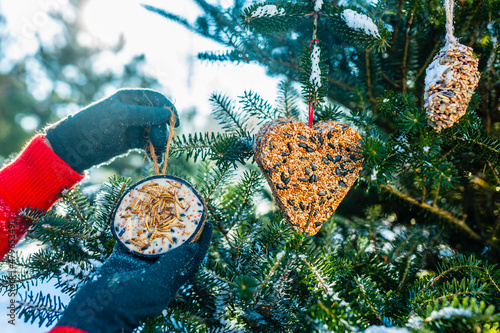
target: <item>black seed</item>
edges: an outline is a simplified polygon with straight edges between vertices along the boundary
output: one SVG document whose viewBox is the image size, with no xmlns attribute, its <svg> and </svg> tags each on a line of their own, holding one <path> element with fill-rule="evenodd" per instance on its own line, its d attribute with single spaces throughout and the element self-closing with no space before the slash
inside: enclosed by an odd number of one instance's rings
<svg viewBox="0 0 500 333">
<path fill-rule="evenodd" d="M 339 125 L 342 126 L 342 130 L 344 130 L 348 128 L 349 128 L 349 126 L 344 124 Z"/>
<path fill-rule="evenodd" d="M 297 211 L 299 209 L 297 207 L 293 207 L 294 211 Z"/>
<path fill-rule="evenodd" d="M 176 243 L 177 244 L 178 239 L 176 237 L 172 237 L 172 238 L 175 244 Z"/>
<path fill-rule="evenodd" d="M 300 227 L 300 225 L 299 224 L 291 223 L 292 226 L 296 227 Z"/>
<path fill-rule="evenodd" d="M 311 203 L 309 203 L 306 208 L 306 210 L 309 210 L 311 206 Z"/>
<path fill-rule="evenodd" d="M 179 201 L 183 201 L 184 199 L 185 198 L 181 197 L 177 199 L 179 199 Z"/>
<path fill-rule="evenodd" d="M 330 189 L 330 191 L 333 195 L 335 193 L 334 189 Z"/>
<path fill-rule="evenodd" d="M 276 184 L 276 188 L 280 190 L 283 190 L 288 188 L 289 187 L 283 186 L 280 184 Z"/>
<path fill-rule="evenodd" d="M 324 196 L 328 193 L 326 191 L 322 190 L 318 192 L 318 195 L 320 196 Z"/>
<path fill-rule="evenodd" d="M 349 158 L 354 161 L 358 160 L 357 159 L 354 154 L 349 154 Z"/>
<path fill-rule="evenodd" d="M 169 243 L 169 250 L 172 246 L 171 243 L 170 245 Z"/>
<path fill-rule="evenodd" d="M 171 233 L 175 233 L 174 228 L 172 228 L 171 231 Z"/>
<path fill-rule="evenodd" d="M 347 188 L 348 187 L 346 183 L 345 182 L 341 180 L 340 182 L 339 180 L 339 185 L 345 188 Z"/>
<path fill-rule="evenodd" d="M 320 205 L 322 205 L 324 203 L 325 199 L 325 197 L 323 196 L 320 201 L 319 204 Z"/>
<path fill-rule="evenodd" d="M 317 169 L 314 163 L 311 163 L 311 167 L 313 171 L 316 171 Z"/>
<path fill-rule="evenodd" d="M 313 149 L 309 147 L 308 148 L 307 146 L 306 151 L 310 153 L 314 152 L 314 149 Z"/>
<path fill-rule="evenodd" d="M 124 234 L 126 229 L 124 228 L 118 233 L 118 237 L 120 237 Z"/>
<path fill-rule="evenodd" d="M 270 169 L 266 169 L 266 173 L 267 172 L 269 176 L 272 176 L 272 171 L 274 170 Z"/>
<path fill-rule="evenodd" d="M 322 136 L 318 136 L 319 144 L 318 142 L 317 149 L 320 149 L 323 144 L 324 140 Z"/>
<path fill-rule="evenodd" d="M 341 175 L 341 172 L 339 168 L 336 168 L 335 170 L 335 174 L 340 175 Z"/>
<path fill-rule="evenodd" d="M 288 172 L 291 176 L 293 173 L 290 167 L 288 167 Z"/>
<path fill-rule="evenodd" d="M 310 158 L 308 157 L 301 157 L 300 160 L 307 160 Z"/>
<path fill-rule="evenodd" d="M 310 181 L 306 178 L 300 178 L 297 180 L 304 182 L 308 182 Z"/>
<path fill-rule="evenodd" d="M 203 205 L 199 202 L 197 202 L 198 206 L 202 206 Z"/>
<path fill-rule="evenodd" d="M 298 135 L 298 139 L 299 138 L 303 140 L 307 140 L 307 138 L 306 137 L 302 135 Z"/>
<path fill-rule="evenodd" d="M 199 210 L 198 213 L 203 213 L 203 210 Z"/>
<path fill-rule="evenodd" d="M 348 152 L 352 151 L 349 149 L 351 148 L 346 147 L 345 150 Z"/>
<path fill-rule="evenodd" d="M 298 146 L 302 148 L 307 148 L 308 146 L 308 145 L 302 142 L 298 143 Z"/>
<path fill-rule="evenodd" d="M 306 167 L 304 168 L 306 175 L 309 175 L 310 171 L 308 167 Z"/>
<path fill-rule="evenodd" d="M 292 206 L 293 207 L 295 207 L 295 205 L 292 200 L 288 200 L 288 202 L 287 200 L 288 204 Z"/>
<path fill-rule="evenodd" d="M 286 177 L 284 181 L 283 181 L 286 186 L 290 181 L 290 179 L 292 178 L 288 177 L 287 178 Z"/>
<path fill-rule="evenodd" d="M 281 164 L 278 162 L 276 162 L 273 167 L 274 168 L 276 168 L 280 166 Z"/>
<path fill-rule="evenodd" d="M 327 199 L 328 201 L 331 200 L 332 197 L 331 196 L 327 196 Z"/>
<path fill-rule="evenodd" d="M 181 213 L 180 216 L 181 217 L 185 217 L 186 216 L 185 213 Z"/>
<path fill-rule="evenodd" d="M 311 183 L 315 182 L 319 179 L 318 178 L 317 174 L 314 174 L 310 177 L 309 182 Z"/>
<path fill-rule="evenodd" d="M 342 159 L 341 156 L 336 156 L 334 160 L 334 163 L 336 163 L 340 161 Z"/>
<path fill-rule="evenodd" d="M 333 157 L 329 154 L 327 154 L 328 161 L 329 160 L 333 162 L 334 161 Z"/>
<path fill-rule="evenodd" d="M 119 227 L 117 226 L 115 226 L 115 231 L 118 232 L 119 231 Z"/>
<path fill-rule="evenodd" d="M 148 249 L 148 247 L 147 246 L 142 248 L 139 250 L 144 251 Z"/>
<path fill-rule="evenodd" d="M 272 142 L 269 142 L 269 149 L 272 150 L 273 149 L 273 145 Z"/>
<path fill-rule="evenodd" d="M 294 182 L 293 186 L 296 187 L 299 185 L 295 183 Z"/>
<path fill-rule="evenodd" d="M 284 135 L 288 137 L 292 137 L 294 136 L 286 132 L 284 132 Z"/>
<path fill-rule="evenodd" d="M 328 158 L 327 160 L 325 157 L 322 157 L 322 161 L 326 164 L 329 164 Z"/>
<path fill-rule="evenodd" d="M 313 216 L 316 216 L 319 210 L 320 209 L 316 209 L 314 212 Z"/>
<path fill-rule="evenodd" d="M 286 164 L 287 160 L 285 157 L 282 162 L 284 164 Z"/>
<path fill-rule="evenodd" d="M 319 227 L 323 224 L 320 222 L 316 222 L 315 225 L 317 227 Z"/>
<path fill-rule="evenodd" d="M 291 154 L 289 152 L 285 152 L 281 154 L 283 157 L 289 156 Z"/>
<path fill-rule="evenodd" d="M 289 143 L 288 141 L 287 145 L 290 152 L 292 152 L 293 149 L 292 149 L 290 141 Z"/>
<path fill-rule="evenodd" d="M 328 143 L 328 145 L 330 148 L 335 149 L 335 147 L 332 143 Z"/>
<path fill-rule="evenodd" d="M 309 139 L 314 143 L 316 143 L 316 138 L 313 136 L 312 135 Z"/>
<path fill-rule="evenodd" d="M 123 243 L 127 244 L 131 244 L 130 241 L 127 240 Z"/>
<path fill-rule="evenodd" d="M 328 132 L 327 137 L 329 139 L 331 139 L 332 135 L 331 132 L 332 131 Z"/>
<path fill-rule="evenodd" d="M 343 163 L 340 163 L 339 166 L 343 171 L 345 171 Z"/>
<path fill-rule="evenodd" d="M 299 202 L 299 205 L 302 211 L 304 211 L 305 207 L 303 203 L 304 202 Z"/>
<path fill-rule="evenodd" d="M 329 210 L 333 212 L 334 212 L 333 208 L 330 206 L 328 206 Z"/>
<path fill-rule="evenodd" d="M 317 182 L 318 180 L 319 179 L 317 174 L 314 174 L 314 181 Z"/>
</svg>

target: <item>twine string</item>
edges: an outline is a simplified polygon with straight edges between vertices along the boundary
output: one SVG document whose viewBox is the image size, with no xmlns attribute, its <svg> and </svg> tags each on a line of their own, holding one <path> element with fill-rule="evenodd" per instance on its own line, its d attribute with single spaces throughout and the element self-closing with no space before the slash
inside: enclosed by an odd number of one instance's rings
<svg viewBox="0 0 500 333">
<path fill-rule="evenodd" d="M 454 44 L 456 43 L 456 39 L 453 34 L 454 30 L 453 23 L 454 0 L 445 0 L 446 21 L 446 40 L 447 44 Z"/>
<path fill-rule="evenodd" d="M 177 118 L 174 112 L 172 107 L 170 108 L 165 106 L 163 107 L 170 110 L 171 114 L 169 125 L 169 134 L 167 139 L 165 155 L 162 168 L 161 175 L 165 175 L 166 171 L 169 154 L 170 144 L 173 137 L 174 132 L 174 128 Z M 148 135 L 148 148 L 146 151 L 146 155 L 152 159 L 154 164 L 154 167 L 156 175 L 160 175 L 160 170 L 158 162 L 158 158 L 155 152 L 155 148 L 150 140 Z M 147 131 L 148 134 L 151 128 L 148 128 Z"/>
</svg>

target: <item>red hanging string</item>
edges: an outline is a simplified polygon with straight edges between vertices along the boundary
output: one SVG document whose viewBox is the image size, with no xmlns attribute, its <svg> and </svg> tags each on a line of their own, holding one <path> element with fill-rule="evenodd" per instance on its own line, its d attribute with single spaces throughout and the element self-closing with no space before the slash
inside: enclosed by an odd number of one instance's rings
<svg viewBox="0 0 500 333">
<path fill-rule="evenodd" d="M 308 125 L 311 129 L 312 128 L 314 113 L 314 109 L 313 104 L 311 101 L 311 93 L 309 93 L 308 108 Z M 311 40 L 310 45 L 310 49 L 312 49 L 312 45 L 314 42 L 319 43 L 319 40 L 315 38 Z"/>
</svg>

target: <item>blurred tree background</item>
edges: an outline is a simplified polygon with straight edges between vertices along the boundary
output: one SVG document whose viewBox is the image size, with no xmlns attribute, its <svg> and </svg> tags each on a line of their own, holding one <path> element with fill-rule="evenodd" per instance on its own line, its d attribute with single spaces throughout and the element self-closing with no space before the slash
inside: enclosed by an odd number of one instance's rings
<svg viewBox="0 0 500 333">
<path fill-rule="evenodd" d="M 118 71 L 110 69 L 97 69 L 96 64 L 100 57 L 111 54 L 118 60 L 118 55 L 124 46 L 123 37 L 117 44 L 107 47 L 101 45 L 85 46 L 78 40 L 86 33 L 82 26 L 82 15 L 64 15 L 58 10 L 45 12 L 50 15 L 47 19 L 58 26 L 58 31 L 50 42 L 41 39 L 37 31 L 36 22 L 25 21 L 25 32 L 30 36 L 15 36 L 6 27 L 6 19 L 2 15 L 0 5 L 0 61 L 3 65 L 0 72 L 0 143 L 0 156 L 7 157 L 11 154 L 16 153 L 37 130 L 66 116 L 122 87 L 139 87 L 155 89 L 159 87 L 156 79 L 144 73 L 142 69 L 145 60 L 143 55 L 136 55 Z M 16 38 L 18 42 L 24 38 L 30 38 L 30 43 L 37 42 L 36 52 L 26 54 L 21 59 L 12 59 L 11 54 L 18 46 L 13 43 Z M 79 13 L 86 0 L 70 0 L 63 12 Z"/>
</svg>

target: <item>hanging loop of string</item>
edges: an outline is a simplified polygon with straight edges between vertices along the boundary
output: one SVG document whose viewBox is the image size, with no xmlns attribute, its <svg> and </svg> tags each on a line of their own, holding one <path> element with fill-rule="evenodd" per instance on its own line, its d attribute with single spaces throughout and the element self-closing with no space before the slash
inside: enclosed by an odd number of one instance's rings
<svg viewBox="0 0 500 333">
<path fill-rule="evenodd" d="M 311 93 L 309 93 L 308 100 L 308 125 L 311 129 L 312 127 L 314 115 L 314 107 L 313 103 Z M 312 49 L 314 43 L 319 43 L 319 41 L 317 38 L 313 38 L 310 43 L 310 49 Z"/>
<path fill-rule="evenodd" d="M 166 145 L 166 148 L 164 160 L 161 175 L 165 175 L 167 167 L 170 145 L 174 132 L 174 128 L 177 118 L 172 108 L 164 107 L 170 110 L 171 114 L 169 125 L 169 133 Z M 158 158 L 155 152 L 154 147 L 148 136 L 148 146 L 146 150 L 146 155 L 152 159 L 153 161 L 156 175 L 160 175 L 160 172 L 158 162 Z M 149 135 L 150 128 L 147 130 Z"/>
<path fill-rule="evenodd" d="M 453 25 L 453 16 L 454 4 L 454 0 L 444 0 L 445 4 L 446 18 L 446 40 L 447 44 L 454 44 L 457 42 L 455 37 L 453 35 L 454 28 Z"/>
</svg>

